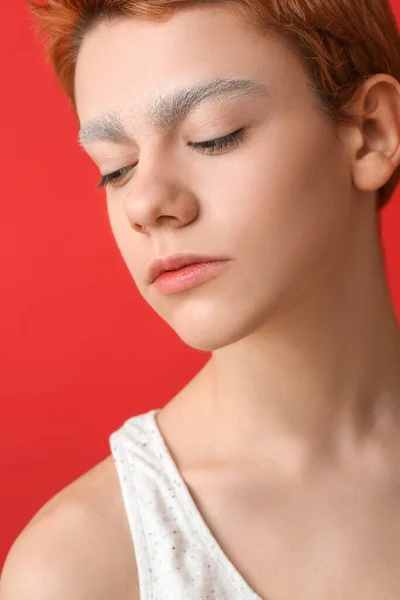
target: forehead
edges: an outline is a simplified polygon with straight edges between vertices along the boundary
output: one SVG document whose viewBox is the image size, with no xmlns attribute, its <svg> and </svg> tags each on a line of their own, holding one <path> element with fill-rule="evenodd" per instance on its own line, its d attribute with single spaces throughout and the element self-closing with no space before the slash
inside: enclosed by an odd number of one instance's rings
<svg viewBox="0 0 400 600">
<path fill-rule="evenodd" d="M 278 36 L 261 32 L 249 24 L 236 11 L 226 7 L 201 8 L 197 7 L 178 11 L 166 21 L 157 22 L 135 18 L 123 18 L 111 23 L 105 22 L 101 23 L 85 37 L 78 58 L 75 79 L 75 92 L 78 115 L 81 123 L 92 119 L 112 108 L 122 112 L 139 114 L 143 108 L 157 105 L 162 108 L 163 99 L 174 90 L 214 79 L 251 79 L 272 90 L 274 82 L 282 87 L 285 82 L 293 87 L 295 71 L 299 71 L 298 59 Z"/>
</svg>

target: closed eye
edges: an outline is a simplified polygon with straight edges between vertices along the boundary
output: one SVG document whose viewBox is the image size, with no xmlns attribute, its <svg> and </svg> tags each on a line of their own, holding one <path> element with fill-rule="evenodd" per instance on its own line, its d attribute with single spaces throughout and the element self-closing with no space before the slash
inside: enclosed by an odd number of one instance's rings
<svg viewBox="0 0 400 600">
<path fill-rule="evenodd" d="M 244 129 L 242 128 L 228 135 L 213 140 L 197 143 L 190 143 L 189 145 L 195 150 L 200 150 L 200 152 L 208 152 L 213 153 L 216 151 L 221 151 L 233 145 L 238 145 L 243 140 L 244 136 Z"/>
<path fill-rule="evenodd" d="M 203 142 L 190 142 L 189 145 L 192 150 L 207 154 L 215 154 L 233 146 L 238 146 L 243 141 L 245 134 L 244 128 L 243 128 L 220 138 Z M 118 187 L 126 174 L 136 166 L 134 165 L 130 165 L 119 169 L 109 174 L 103 176 L 96 188 L 111 187 Z"/>
<path fill-rule="evenodd" d="M 130 165 L 117 170 L 109 174 L 102 176 L 101 180 L 97 186 L 97 188 L 101 188 L 109 186 L 115 186 L 114 182 L 119 183 L 123 178 L 130 170 L 134 168 L 134 166 Z"/>
</svg>

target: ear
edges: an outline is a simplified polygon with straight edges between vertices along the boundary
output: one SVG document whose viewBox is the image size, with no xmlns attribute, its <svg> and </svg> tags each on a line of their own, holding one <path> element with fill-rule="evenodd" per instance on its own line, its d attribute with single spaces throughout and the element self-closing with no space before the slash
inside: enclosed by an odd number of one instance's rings
<svg viewBox="0 0 400 600">
<path fill-rule="evenodd" d="M 353 181 L 357 188 L 364 191 L 376 191 L 386 184 L 400 164 L 400 83 L 390 75 L 382 74 L 377 74 L 366 80 L 359 89 L 351 112 L 354 116 L 353 124 L 348 131 L 348 142 L 350 153 Z"/>
</svg>

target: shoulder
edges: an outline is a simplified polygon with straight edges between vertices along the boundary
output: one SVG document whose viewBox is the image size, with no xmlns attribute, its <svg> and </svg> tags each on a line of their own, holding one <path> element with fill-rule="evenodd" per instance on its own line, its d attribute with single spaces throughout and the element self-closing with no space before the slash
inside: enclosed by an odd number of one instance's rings
<svg viewBox="0 0 400 600">
<path fill-rule="evenodd" d="M 135 555 L 116 472 L 112 458 L 108 457 L 56 495 L 40 509 L 15 541 L 6 559 L 0 582 L 0 600 L 25 600 L 28 596 L 32 600 L 83 600 L 89 598 L 93 600 L 129 599 L 134 600 L 139 598 Z"/>
</svg>

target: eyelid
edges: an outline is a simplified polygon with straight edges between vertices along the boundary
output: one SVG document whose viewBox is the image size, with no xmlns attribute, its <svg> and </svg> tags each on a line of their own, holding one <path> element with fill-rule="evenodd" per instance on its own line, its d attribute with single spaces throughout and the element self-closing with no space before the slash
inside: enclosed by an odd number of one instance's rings
<svg viewBox="0 0 400 600">
<path fill-rule="evenodd" d="M 214 136 L 206 140 L 202 140 L 201 142 L 191 142 L 189 145 L 195 148 L 200 147 L 204 145 L 214 143 L 217 145 L 221 142 L 227 142 L 232 141 L 235 139 L 242 139 L 245 133 L 245 129 L 246 128 L 242 127 L 231 132 L 227 134 L 222 135 L 217 137 Z"/>
<path fill-rule="evenodd" d="M 98 189 L 105 187 L 110 182 L 115 179 L 119 179 L 123 177 L 131 170 L 135 167 L 137 163 L 133 165 L 129 165 L 122 167 L 121 167 L 109 173 L 102 175 L 100 181 L 97 186 Z M 125 171 L 125 173 L 121 175 L 117 176 L 116 174 L 117 174 L 122 171 Z"/>
</svg>

